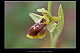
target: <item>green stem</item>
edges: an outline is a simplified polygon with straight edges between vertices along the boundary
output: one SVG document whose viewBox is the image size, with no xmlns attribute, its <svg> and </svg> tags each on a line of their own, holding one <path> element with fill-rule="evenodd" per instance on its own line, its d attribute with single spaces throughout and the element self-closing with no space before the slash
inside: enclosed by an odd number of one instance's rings
<svg viewBox="0 0 80 53">
<path fill-rule="evenodd" d="M 51 12 L 52 1 L 49 1 L 48 4 L 48 12 L 52 13 Z"/>
<path fill-rule="evenodd" d="M 54 36 L 53 32 L 50 32 L 51 42 L 51 48 L 55 48 L 57 40 L 58 39 L 54 38 Z M 48 3 L 48 12 L 52 13 L 51 12 L 51 9 L 52 3 L 50 0 Z"/>
<path fill-rule="evenodd" d="M 58 36 L 57 38 L 57 36 L 52 33 L 54 32 L 50 32 L 51 42 L 51 48 L 55 48 Z"/>
<path fill-rule="evenodd" d="M 51 44 L 51 48 L 52 48 L 56 47 L 52 44 L 54 44 L 53 41 L 54 36 L 53 32 L 50 32 Z"/>
</svg>

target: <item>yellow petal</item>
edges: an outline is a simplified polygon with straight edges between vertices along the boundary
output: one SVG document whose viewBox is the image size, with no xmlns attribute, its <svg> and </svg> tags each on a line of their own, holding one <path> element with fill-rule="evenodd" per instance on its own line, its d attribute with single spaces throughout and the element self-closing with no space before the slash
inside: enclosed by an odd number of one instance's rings
<svg viewBox="0 0 80 53">
<path fill-rule="evenodd" d="M 61 17 L 54 17 L 56 16 L 50 18 L 51 23 L 52 22 L 57 21 L 61 19 Z"/>
</svg>

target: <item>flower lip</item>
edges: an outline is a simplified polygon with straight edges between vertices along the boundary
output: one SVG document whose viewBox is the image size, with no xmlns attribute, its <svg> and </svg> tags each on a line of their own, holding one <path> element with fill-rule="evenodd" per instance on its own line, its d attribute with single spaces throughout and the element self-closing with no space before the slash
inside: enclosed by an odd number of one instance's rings
<svg viewBox="0 0 80 53">
<path fill-rule="evenodd" d="M 29 34 L 31 36 L 37 36 L 38 33 L 43 30 L 46 25 L 47 24 L 41 24 L 37 23 L 33 25 L 29 30 L 27 34 L 28 35 Z"/>
</svg>

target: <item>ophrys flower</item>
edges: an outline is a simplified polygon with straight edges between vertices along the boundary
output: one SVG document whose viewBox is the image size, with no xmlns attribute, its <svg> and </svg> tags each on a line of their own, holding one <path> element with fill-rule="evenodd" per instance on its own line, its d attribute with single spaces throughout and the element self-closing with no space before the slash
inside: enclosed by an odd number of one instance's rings
<svg viewBox="0 0 80 53">
<path fill-rule="evenodd" d="M 31 38 L 29 39 L 33 39 L 40 38 L 38 39 L 44 38 L 47 30 L 47 28 L 49 32 L 51 32 L 55 29 L 57 24 L 54 22 L 57 21 L 62 18 L 60 17 L 54 17 L 56 16 L 53 17 L 50 12 L 49 12 L 43 8 L 41 9 L 37 9 L 37 12 L 40 12 L 44 15 L 42 16 L 41 16 L 37 14 L 31 13 L 29 14 L 30 16 L 36 24 L 33 25 L 29 30 L 27 34 L 27 37 Z"/>
</svg>

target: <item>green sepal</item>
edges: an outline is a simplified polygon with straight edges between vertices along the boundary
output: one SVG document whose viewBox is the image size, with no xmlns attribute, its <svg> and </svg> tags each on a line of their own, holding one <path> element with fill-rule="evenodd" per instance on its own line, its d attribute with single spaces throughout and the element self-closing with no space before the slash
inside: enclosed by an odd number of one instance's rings
<svg viewBox="0 0 80 53">
<path fill-rule="evenodd" d="M 33 13 L 31 13 L 29 14 L 31 18 L 32 18 L 35 23 L 39 23 L 40 21 L 40 20 L 44 17 L 37 14 Z"/>
<path fill-rule="evenodd" d="M 46 13 L 47 13 L 49 12 L 45 9 L 43 8 L 41 9 L 37 9 L 37 12 Z"/>
<path fill-rule="evenodd" d="M 47 9 L 41 8 L 43 9 L 37 9 L 37 12 L 46 13 L 47 13 L 48 18 L 52 17 L 51 13 L 46 10 Z"/>
</svg>

